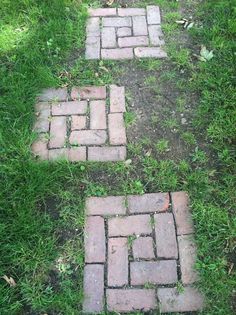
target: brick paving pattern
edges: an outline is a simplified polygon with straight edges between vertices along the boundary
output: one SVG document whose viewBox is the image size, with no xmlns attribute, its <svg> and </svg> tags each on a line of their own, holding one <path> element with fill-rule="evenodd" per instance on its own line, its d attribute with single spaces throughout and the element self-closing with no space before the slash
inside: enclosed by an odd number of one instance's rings
<svg viewBox="0 0 236 315">
<path fill-rule="evenodd" d="M 160 313 L 200 311 L 203 307 L 203 297 L 193 284 L 199 279 L 194 267 L 196 259 L 196 247 L 194 241 L 194 232 L 189 205 L 188 195 L 184 192 L 174 192 L 172 193 L 155 193 L 133 196 L 90 197 L 86 201 L 85 253 L 84 296 L 83 313 L 88 314 L 98 314 L 104 312 L 128 313 L 136 311 L 151 312 L 159 309 Z M 177 281 L 183 284 L 183 290 L 178 290 Z"/>
<path fill-rule="evenodd" d="M 89 15 L 86 32 L 87 33 L 85 59 L 111 59 L 113 60 L 139 58 L 164 58 L 168 56 L 163 49 L 164 44 L 163 35 L 161 28 L 161 16 L 159 6 L 148 6 L 145 8 L 111 8 L 89 9 Z"/>
<path fill-rule="evenodd" d="M 38 99 L 38 102 L 35 107 L 36 115 L 36 121 L 33 130 L 39 134 L 38 139 L 33 143 L 32 148 L 34 155 L 45 160 L 67 159 L 72 162 L 89 160 L 90 161 L 116 161 L 125 160 L 126 156 L 126 133 L 124 121 L 125 103 L 125 88 L 114 85 L 111 85 L 108 90 L 106 87 L 93 87 L 73 88 L 70 94 L 66 88 L 44 90 Z"/>
</svg>

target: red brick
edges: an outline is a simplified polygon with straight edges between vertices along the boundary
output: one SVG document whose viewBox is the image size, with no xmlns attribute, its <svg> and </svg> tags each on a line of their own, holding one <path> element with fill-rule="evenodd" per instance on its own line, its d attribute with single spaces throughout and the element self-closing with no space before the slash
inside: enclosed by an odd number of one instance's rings
<svg viewBox="0 0 236 315">
<path fill-rule="evenodd" d="M 102 265 L 97 265 L 94 264 L 90 265 L 86 265 L 84 269 L 84 293 L 83 312 L 86 313 L 100 313 L 103 311 L 104 307 L 104 266 Z"/>
<path fill-rule="evenodd" d="M 181 277 L 183 284 L 191 284 L 197 281 L 198 279 L 198 274 L 196 270 L 195 269 L 195 265 L 197 257 L 197 251 L 196 246 L 193 240 L 193 235 L 183 235 L 178 237 L 179 253 L 180 259 Z"/>
<path fill-rule="evenodd" d="M 106 131 L 102 130 L 80 130 L 76 131 L 72 131 L 70 137 L 70 144 L 73 145 L 98 145 L 103 144 L 105 143 L 107 139 L 107 135 Z"/>
<path fill-rule="evenodd" d="M 136 239 L 135 239 L 132 244 L 133 255 L 134 259 L 153 259 L 155 258 L 153 245 L 153 241 L 152 237 L 140 237 Z"/>
<path fill-rule="evenodd" d="M 100 37 L 95 36 L 91 36 L 86 38 L 86 45 L 85 58 L 88 59 L 100 59 L 100 52 L 101 46 L 100 41 Z"/>
<path fill-rule="evenodd" d="M 149 25 L 148 27 L 150 42 L 151 45 L 156 46 L 161 46 L 165 44 L 164 40 L 162 39 L 163 35 L 160 25 Z"/>
<path fill-rule="evenodd" d="M 126 147 L 122 146 L 118 146 L 114 147 L 89 147 L 88 150 L 88 160 L 91 161 L 98 161 L 102 162 L 109 161 L 122 161 L 126 159 Z"/>
<path fill-rule="evenodd" d="M 61 149 L 57 149 L 49 150 L 48 152 L 48 156 L 49 160 L 67 160 L 68 158 L 68 149 L 66 148 L 59 148 Z"/>
<path fill-rule="evenodd" d="M 51 107 L 49 103 L 45 102 L 41 102 L 43 103 L 37 103 L 35 107 L 36 113 L 36 119 L 33 130 L 37 132 L 48 132 L 49 130 L 49 120 Z"/>
<path fill-rule="evenodd" d="M 142 58 L 161 58 L 166 58 L 167 56 L 166 52 L 164 51 L 159 47 L 138 47 L 134 48 L 135 57 Z"/>
<path fill-rule="evenodd" d="M 51 88 L 47 89 L 44 89 L 41 93 L 38 98 L 41 101 L 66 101 L 67 99 L 67 88 Z"/>
<path fill-rule="evenodd" d="M 158 212 L 162 212 L 167 210 L 169 206 L 169 202 L 170 202 L 168 193 L 148 193 L 150 194 L 128 196 L 128 206 L 130 213 L 141 213 Z"/>
<path fill-rule="evenodd" d="M 52 117 L 51 121 L 50 132 L 49 148 L 57 148 L 62 147 L 64 146 L 66 142 L 67 130 L 66 121 L 66 117 L 64 116 L 59 116 L 57 117 Z"/>
<path fill-rule="evenodd" d="M 154 215 L 155 225 L 156 247 L 157 257 L 162 258 L 172 258 L 177 259 L 178 257 L 178 251 L 176 238 L 176 234 L 173 216 L 171 213 L 160 213 L 162 214 L 158 214 Z"/>
<path fill-rule="evenodd" d="M 133 30 L 134 36 L 148 35 L 147 23 L 146 18 L 145 16 L 135 16 L 132 18 L 133 22 Z"/>
<path fill-rule="evenodd" d="M 118 28 L 117 31 L 117 36 L 120 37 L 131 36 L 132 32 L 131 28 L 127 27 L 120 27 L 122 28 Z"/>
<path fill-rule="evenodd" d="M 143 8 L 118 8 L 118 16 L 131 16 L 146 15 L 146 10 Z"/>
<path fill-rule="evenodd" d="M 135 234 L 137 235 L 144 234 L 151 234 L 152 232 L 150 216 L 148 215 L 136 215 L 134 216 L 118 217 L 112 218 L 108 220 L 108 233 L 110 237 L 113 236 L 127 236 Z"/>
<path fill-rule="evenodd" d="M 171 193 L 172 203 L 172 207 L 175 219 L 177 230 L 177 235 L 188 234 L 190 234 L 194 232 L 192 216 L 189 207 L 189 200 L 188 196 L 186 192 L 180 192 L 182 191 L 178 192 L 175 192 Z"/>
<path fill-rule="evenodd" d="M 126 134 L 123 116 L 123 113 L 113 113 L 108 115 L 108 122 L 109 134 L 109 138 L 110 144 L 115 145 L 119 145 L 126 144 Z"/>
<path fill-rule="evenodd" d="M 43 160 L 47 160 L 48 158 L 48 152 L 47 145 L 48 141 L 45 136 L 45 134 L 40 134 L 38 138 L 32 145 L 32 151 L 34 155 L 39 157 L 39 158 Z"/>
<path fill-rule="evenodd" d="M 110 238 L 108 241 L 108 286 L 113 286 L 111 287 L 127 285 L 128 283 L 128 252 L 127 239 L 125 238 Z"/>
<path fill-rule="evenodd" d="M 183 292 L 179 293 L 177 289 L 175 288 L 158 288 L 157 291 L 158 298 L 160 302 L 161 306 L 160 304 L 161 313 L 178 312 L 188 312 L 199 311 L 203 309 L 204 303 L 202 295 L 199 293 L 197 289 L 190 287 L 185 287 Z"/>
<path fill-rule="evenodd" d="M 71 130 L 76 130 L 85 129 L 86 127 L 86 116 L 72 116 L 71 119 Z"/>
<path fill-rule="evenodd" d="M 147 6 L 147 18 L 148 24 L 160 24 L 161 22 L 160 10 L 158 6 Z"/>
<path fill-rule="evenodd" d="M 130 27 L 132 26 L 131 19 L 130 17 L 105 17 L 102 19 L 102 23 L 103 27 Z"/>
<path fill-rule="evenodd" d="M 100 21 L 99 17 L 92 17 L 87 20 L 86 32 L 88 37 L 96 37 L 100 35 Z"/>
<path fill-rule="evenodd" d="M 61 102 L 57 104 L 52 104 L 52 115 L 60 115 L 58 116 L 65 115 L 73 115 L 82 114 L 86 114 L 87 110 L 87 101 L 69 101 L 67 102 Z"/>
<path fill-rule="evenodd" d="M 125 89 L 123 86 L 121 87 L 114 85 L 110 85 L 110 111 L 111 113 L 118 112 L 124 112 L 126 111 L 125 104 Z"/>
<path fill-rule="evenodd" d="M 73 147 L 68 150 L 68 157 L 69 161 L 73 162 L 80 161 L 85 161 L 86 159 L 86 147 Z"/>
<path fill-rule="evenodd" d="M 102 217 L 96 216 L 92 216 L 94 217 L 87 217 L 86 219 L 85 232 L 84 240 L 85 246 L 85 262 L 88 263 L 101 263 L 105 262 L 105 254 L 106 250 L 105 245 L 105 229 L 104 220 Z"/>
<path fill-rule="evenodd" d="M 155 290 L 149 289 L 107 289 L 106 292 L 107 301 L 107 305 L 108 311 L 120 313 L 118 312 L 132 312 L 137 311 L 146 312 L 151 310 L 156 309 L 157 305 L 156 306 Z"/>
<path fill-rule="evenodd" d="M 136 36 L 134 37 L 123 37 L 118 39 L 118 46 L 121 47 L 131 47 L 144 46 L 148 46 L 149 44 L 149 40 L 147 36 Z"/>
<path fill-rule="evenodd" d="M 90 16 L 95 16 L 93 17 L 98 16 L 96 17 L 105 16 L 115 16 L 116 14 L 116 8 L 100 8 L 94 9 L 90 8 L 89 7 L 88 12 Z"/>
<path fill-rule="evenodd" d="M 126 212 L 125 197 L 121 196 L 111 196 L 107 197 L 91 197 L 87 198 L 86 203 L 86 215 L 122 215 L 126 214 Z"/>
<path fill-rule="evenodd" d="M 155 284 L 163 285 L 176 283 L 177 279 L 177 267 L 176 260 L 163 260 L 159 261 L 149 261 L 131 262 L 130 265 L 131 281 L 131 285 L 144 285 L 148 283 Z"/>
<path fill-rule="evenodd" d="M 116 48 L 112 49 L 101 49 L 101 55 L 102 59 L 118 60 L 121 59 L 132 59 L 133 57 L 133 49 L 131 48 Z"/>
<path fill-rule="evenodd" d="M 74 99 L 106 99 L 106 87 L 100 86 L 96 87 L 80 87 L 82 88 L 76 87 L 72 88 L 71 94 L 71 98 Z"/>
<path fill-rule="evenodd" d="M 93 129 L 105 129 L 107 128 L 106 123 L 106 106 L 105 101 L 99 100 L 97 101 L 91 101 L 90 104 L 90 128 Z"/>
<path fill-rule="evenodd" d="M 116 47 L 116 33 L 115 28 L 109 27 L 107 27 L 102 29 L 102 47 L 105 48 L 111 48 Z"/>
</svg>

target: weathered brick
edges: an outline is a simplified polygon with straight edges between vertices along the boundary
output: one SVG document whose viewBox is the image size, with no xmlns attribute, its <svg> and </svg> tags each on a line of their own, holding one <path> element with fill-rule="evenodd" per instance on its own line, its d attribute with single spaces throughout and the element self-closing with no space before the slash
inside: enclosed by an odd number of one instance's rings
<svg viewBox="0 0 236 315">
<path fill-rule="evenodd" d="M 33 130 L 37 132 L 48 132 L 49 130 L 49 120 L 51 107 L 49 103 L 47 102 L 43 102 L 41 103 L 37 103 L 35 107 L 36 113 L 36 119 Z"/>
<path fill-rule="evenodd" d="M 75 130 L 77 131 L 72 131 L 69 140 L 71 145 L 100 145 L 105 143 L 107 138 L 107 134 L 105 130 Z"/>
<path fill-rule="evenodd" d="M 104 17 L 102 20 L 103 27 L 131 27 L 131 18 L 129 17 Z"/>
<path fill-rule="evenodd" d="M 101 100 L 96 100 L 98 101 L 91 101 L 90 104 L 90 129 L 105 129 L 107 128 L 106 119 L 106 105 L 105 101 Z"/>
<path fill-rule="evenodd" d="M 48 158 L 48 152 L 47 145 L 48 141 L 45 134 L 41 134 L 37 137 L 39 138 L 32 144 L 32 151 L 34 155 L 39 157 L 39 158 L 43 160 L 47 160 Z"/>
<path fill-rule="evenodd" d="M 169 206 L 169 202 L 170 202 L 168 193 L 148 193 L 150 194 L 138 195 L 134 195 L 128 196 L 128 206 L 130 213 L 141 213 L 158 212 L 162 212 L 167 210 Z"/>
<path fill-rule="evenodd" d="M 69 101 L 67 102 L 61 102 L 57 104 L 53 104 L 52 107 L 52 115 L 56 116 L 69 115 L 86 114 L 87 110 L 87 101 Z"/>
<path fill-rule="evenodd" d="M 202 295 L 199 293 L 197 289 L 190 287 L 185 287 L 183 292 L 179 293 L 177 289 L 178 288 L 158 288 L 157 291 L 158 298 L 160 302 L 160 305 L 161 313 L 178 312 L 188 312 L 199 311 L 203 309 L 204 303 Z"/>
<path fill-rule="evenodd" d="M 88 11 L 89 15 L 94 17 L 98 16 L 96 17 L 105 16 L 115 16 L 116 14 L 116 8 L 99 8 L 95 9 L 89 8 Z"/>
<path fill-rule="evenodd" d="M 188 234 L 190 234 L 194 232 L 193 222 L 191 214 L 189 207 L 189 199 L 187 193 L 185 192 L 179 191 L 181 192 L 175 192 L 171 193 L 172 203 L 172 207 L 175 219 L 177 230 L 177 235 Z"/>
<path fill-rule="evenodd" d="M 100 59 L 100 52 L 101 46 L 100 41 L 100 37 L 90 36 L 92 37 L 87 37 L 86 41 L 86 45 L 85 58 L 88 59 Z"/>
<path fill-rule="evenodd" d="M 197 281 L 198 279 L 198 274 L 196 270 L 195 269 L 195 265 L 197 257 L 197 251 L 196 246 L 193 240 L 193 235 L 181 235 L 183 236 L 178 236 L 179 254 L 180 258 L 181 277 L 183 284 L 191 284 Z"/>
<path fill-rule="evenodd" d="M 159 47 L 138 47 L 134 48 L 135 57 L 142 58 L 146 58 L 150 57 L 157 58 L 166 58 L 167 56 L 166 52 Z"/>
<path fill-rule="evenodd" d="M 116 41 L 116 35 L 115 28 L 111 27 L 107 27 L 102 29 L 102 47 L 105 48 L 111 48 L 116 47 L 117 42 Z"/>
<path fill-rule="evenodd" d="M 66 121 L 66 117 L 64 116 L 60 116 L 56 117 L 57 116 L 51 118 L 50 133 L 49 148 L 57 148 L 62 147 L 65 145 L 67 133 Z"/>
<path fill-rule="evenodd" d="M 71 130 L 76 130 L 85 129 L 86 127 L 86 116 L 72 116 L 71 119 Z"/>
<path fill-rule="evenodd" d="M 152 237 L 139 237 L 133 241 L 132 246 L 133 255 L 134 259 L 153 259 L 155 258 L 153 245 L 153 241 Z"/>
<path fill-rule="evenodd" d="M 155 223 L 155 227 L 156 247 L 157 257 L 162 258 L 172 258 L 177 259 L 178 257 L 178 251 L 176 238 L 176 234 L 173 216 L 171 213 L 159 213 L 161 214 L 156 214 L 154 217 Z"/>
<path fill-rule="evenodd" d="M 152 232 L 150 216 L 148 215 L 136 215 L 134 216 L 119 217 L 111 218 L 108 221 L 108 231 L 109 237 L 114 236 L 127 236 L 135 234 L 137 235 L 144 234 L 151 234 Z"/>
<path fill-rule="evenodd" d="M 84 237 L 85 249 L 85 262 L 88 263 L 101 263 L 105 262 L 106 243 L 105 242 L 105 229 L 104 220 L 102 217 L 96 216 L 92 216 L 94 217 L 87 217 L 86 220 Z"/>
<path fill-rule="evenodd" d="M 161 22 L 160 10 L 158 6 L 147 6 L 147 18 L 148 24 L 160 24 Z"/>
<path fill-rule="evenodd" d="M 86 26 L 87 37 L 95 37 L 100 36 L 100 21 L 99 17 L 92 17 L 87 20 L 87 28 Z"/>
<path fill-rule="evenodd" d="M 122 215 L 126 214 L 125 197 L 121 196 L 110 196 L 108 197 L 91 197 L 87 198 L 86 203 L 86 215 Z"/>
<path fill-rule="evenodd" d="M 104 267 L 105 266 L 101 265 L 91 264 L 93 265 L 86 265 L 84 269 L 84 291 L 83 312 L 86 313 L 100 313 L 103 311 L 104 305 Z"/>
<path fill-rule="evenodd" d="M 155 284 L 159 284 L 163 285 L 176 283 L 177 279 L 177 267 L 176 260 L 162 260 L 160 261 L 149 261 L 131 262 L 130 265 L 131 281 L 131 285 L 144 285 L 148 283 Z"/>
<path fill-rule="evenodd" d="M 117 36 L 120 37 L 131 36 L 132 32 L 131 28 L 127 27 L 120 27 L 122 28 L 118 28 L 117 31 Z"/>
<path fill-rule="evenodd" d="M 109 238 L 108 243 L 108 286 L 113 286 L 111 287 L 127 285 L 128 283 L 128 252 L 127 239 L 125 238 Z"/>
<path fill-rule="evenodd" d="M 97 100 L 102 99 L 106 99 L 106 87 L 102 86 L 94 87 L 89 86 L 91 87 L 80 87 L 82 88 L 76 87 L 72 88 L 71 94 L 71 98 L 74 99 L 93 99 Z"/>
<path fill-rule="evenodd" d="M 101 55 L 102 59 L 118 60 L 121 59 L 132 59 L 133 57 L 133 49 L 131 48 L 117 48 L 113 49 L 101 49 Z"/>
<path fill-rule="evenodd" d="M 111 113 L 118 112 L 124 112 L 126 111 L 125 104 L 125 89 L 123 86 L 121 87 L 114 85 L 110 85 L 110 111 Z"/>
<path fill-rule="evenodd" d="M 146 18 L 145 16 L 135 16 L 132 18 L 133 22 L 133 30 L 134 36 L 148 35 L 147 23 Z"/>
<path fill-rule="evenodd" d="M 156 309 L 157 305 L 156 306 L 155 290 L 149 289 L 107 289 L 106 292 L 107 301 L 107 305 L 108 311 L 115 312 L 122 312 L 122 313 L 138 311 L 145 312 Z"/>
<path fill-rule="evenodd" d="M 67 160 L 68 158 L 68 149 L 66 148 L 61 148 L 59 149 L 53 149 L 48 151 L 48 156 L 49 160 Z"/>
<path fill-rule="evenodd" d="M 119 145 L 126 144 L 126 134 L 124 122 L 123 113 L 113 113 L 108 115 L 108 122 L 109 138 L 110 144 L 115 145 Z"/>
<path fill-rule="evenodd" d="M 98 161 L 102 162 L 109 161 L 122 161 L 126 159 L 126 147 L 122 146 L 118 146 L 114 147 L 89 147 L 88 150 L 88 160 L 91 161 Z"/>
<path fill-rule="evenodd" d="M 68 151 L 68 157 L 69 161 L 73 162 L 80 161 L 85 161 L 86 159 L 86 147 L 71 147 Z"/>
<path fill-rule="evenodd" d="M 147 36 L 137 36 L 135 37 L 123 37 L 118 39 L 118 46 L 121 47 L 131 47 L 144 46 L 148 46 L 149 42 L 149 40 Z"/>
<path fill-rule="evenodd" d="M 50 101 L 66 101 L 67 99 L 67 88 L 50 88 L 48 89 L 43 89 L 41 93 L 38 98 L 40 102 L 41 101 L 43 102 Z"/>
<path fill-rule="evenodd" d="M 149 25 L 148 27 L 150 42 L 151 45 L 156 46 L 163 46 L 165 43 L 163 39 L 160 39 L 164 36 L 163 35 L 160 25 Z"/>
<path fill-rule="evenodd" d="M 118 16 L 131 16 L 146 15 L 146 10 L 143 8 L 118 8 Z"/>
</svg>

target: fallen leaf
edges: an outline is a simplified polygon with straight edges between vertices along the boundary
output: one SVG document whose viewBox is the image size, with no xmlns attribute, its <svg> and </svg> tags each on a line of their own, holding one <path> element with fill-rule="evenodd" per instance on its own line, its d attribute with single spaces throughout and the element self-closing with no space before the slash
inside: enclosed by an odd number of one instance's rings
<svg viewBox="0 0 236 315">
<path fill-rule="evenodd" d="M 132 161 L 133 160 L 129 159 L 124 162 L 125 166 L 129 166 L 132 162 Z"/>
<path fill-rule="evenodd" d="M 16 283 L 12 277 L 7 277 L 9 276 L 5 275 L 2 277 L 10 286 L 11 287 L 15 287 L 16 285 Z"/>
</svg>

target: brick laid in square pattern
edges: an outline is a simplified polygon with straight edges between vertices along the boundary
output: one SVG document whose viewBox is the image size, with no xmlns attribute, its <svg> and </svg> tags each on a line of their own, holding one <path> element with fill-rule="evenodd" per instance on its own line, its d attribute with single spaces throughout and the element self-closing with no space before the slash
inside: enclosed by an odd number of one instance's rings
<svg viewBox="0 0 236 315">
<path fill-rule="evenodd" d="M 186 192 L 175 192 L 173 193 L 155 193 L 133 196 L 88 197 L 86 201 L 85 254 L 85 263 L 84 284 L 85 296 L 83 309 L 85 314 L 97 314 L 107 310 L 113 312 L 121 313 L 146 312 L 159 309 L 161 313 L 174 312 L 188 312 L 201 310 L 203 306 L 203 297 L 198 290 L 191 286 L 199 279 L 194 267 L 196 258 L 196 248 L 192 229 L 182 230 L 188 233 L 184 235 L 178 235 L 178 226 L 175 222 L 176 216 L 176 206 L 182 215 L 179 221 L 182 227 L 189 227 L 190 212 L 188 206 L 189 201 Z M 176 283 L 181 281 L 184 287 L 184 292 L 178 292 Z M 147 289 L 147 285 L 151 285 L 152 289 Z M 172 196 L 171 202 L 168 195 Z M 185 226 L 184 220 L 188 220 Z"/>
<path fill-rule="evenodd" d="M 139 58 L 164 58 L 168 56 L 163 49 L 164 42 L 160 24 L 161 24 L 161 16 L 159 6 L 147 6 L 147 8 L 111 8 L 89 9 L 89 14 L 90 16 L 87 22 L 87 27 L 86 31 L 87 35 L 86 44 L 86 50 L 85 55 L 86 59 L 108 59 L 113 60 Z"/>
</svg>

